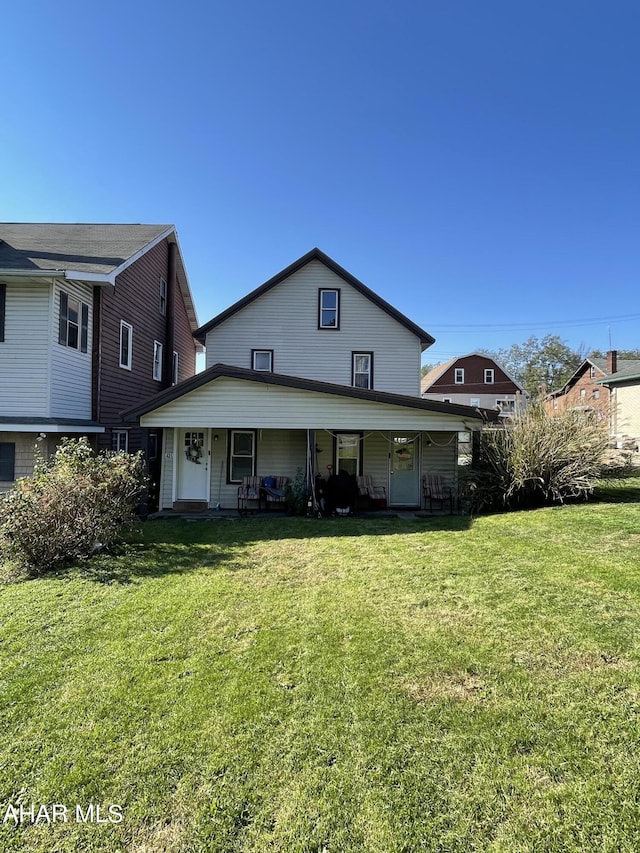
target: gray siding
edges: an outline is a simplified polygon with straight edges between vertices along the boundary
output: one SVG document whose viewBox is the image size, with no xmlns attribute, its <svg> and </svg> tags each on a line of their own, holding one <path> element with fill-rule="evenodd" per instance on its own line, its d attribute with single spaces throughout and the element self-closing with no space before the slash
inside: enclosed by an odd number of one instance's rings
<svg viewBox="0 0 640 853">
<path fill-rule="evenodd" d="M 206 366 L 221 363 L 251 368 L 251 349 L 269 349 L 274 351 L 274 372 L 351 386 L 351 356 L 353 351 L 374 351 L 374 389 L 419 396 L 421 345 L 416 336 L 318 261 L 312 261 L 209 332 L 206 339 Z M 340 288 L 340 329 L 335 330 L 318 330 L 318 292 L 320 288 Z"/>
</svg>

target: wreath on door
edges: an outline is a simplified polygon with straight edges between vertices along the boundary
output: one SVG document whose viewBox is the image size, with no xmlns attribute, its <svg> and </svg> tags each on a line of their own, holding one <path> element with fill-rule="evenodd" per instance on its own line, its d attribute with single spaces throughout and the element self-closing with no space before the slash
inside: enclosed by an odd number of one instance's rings
<svg viewBox="0 0 640 853">
<path fill-rule="evenodd" d="M 202 456 L 202 449 L 197 442 L 192 442 L 192 443 L 185 452 L 185 457 L 191 462 L 195 464 L 200 464 L 200 459 Z"/>
</svg>

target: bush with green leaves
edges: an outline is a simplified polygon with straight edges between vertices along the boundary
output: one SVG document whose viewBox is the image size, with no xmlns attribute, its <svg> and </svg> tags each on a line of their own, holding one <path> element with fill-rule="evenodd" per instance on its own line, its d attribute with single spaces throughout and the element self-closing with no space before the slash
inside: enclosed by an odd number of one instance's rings
<svg viewBox="0 0 640 853">
<path fill-rule="evenodd" d="M 603 472 L 609 439 L 607 422 L 598 413 L 570 410 L 558 415 L 547 414 L 540 403 L 533 403 L 523 412 L 510 419 L 501 427 L 487 428 L 480 434 L 472 467 L 466 472 L 463 487 L 463 496 L 471 513 L 489 510 L 524 508 L 564 502 L 569 499 L 588 498 Z"/>
<path fill-rule="evenodd" d="M 87 558 L 97 551 L 117 543 L 126 529 L 136 522 L 138 504 L 145 486 L 144 462 L 141 453 L 133 455 L 122 452 L 95 455 L 86 438 L 62 440 L 52 457 L 46 461 L 37 455 L 33 476 L 19 480 L 11 491 L 4 496 L 0 505 L 0 546 L 5 555 L 34 571 L 43 572 L 75 560 Z"/>
</svg>

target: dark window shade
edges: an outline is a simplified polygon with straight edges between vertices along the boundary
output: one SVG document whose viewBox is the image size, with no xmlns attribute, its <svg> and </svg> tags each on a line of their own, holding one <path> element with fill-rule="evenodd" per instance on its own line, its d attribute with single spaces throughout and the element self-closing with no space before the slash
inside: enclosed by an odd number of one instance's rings
<svg viewBox="0 0 640 853">
<path fill-rule="evenodd" d="M 85 353 L 87 352 L 88 340 L 88 305 L 81 303 L 81 351 Z"/>
<path fill-rule="evenodd" d="M 61 291 L 60 294 L 59 328 L 59 344 L 66 346 L 67 344 L 67 329 L 68 307 L 68 297 L 65 292 Z"/>
<path fill-rule="evenodd" d="M 0 342 L 3 342 L 5 339 L 5 316 L 6 294 L 6 284 L 0 282 Z"/>
<path fill-rule="evenodd" d="M 9 481 L 14 481 L 15 477 L 15 443 L 4 442 L 0 444 L 0 481 L 8 482 Z"/>
</svg>

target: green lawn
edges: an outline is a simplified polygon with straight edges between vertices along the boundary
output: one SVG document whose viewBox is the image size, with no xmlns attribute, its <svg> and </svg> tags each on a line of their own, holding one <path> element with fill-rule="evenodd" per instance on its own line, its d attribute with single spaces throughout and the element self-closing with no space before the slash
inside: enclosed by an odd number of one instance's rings
<svg viewBox="0 0 640 853">
<path fill-rule="evenodd" d="M 97 558 L 87 567 L 0 586 L 0 807 L 3 818 L 8 804 L 65 804 L 68 822 L 0 825 L 0 851 L 195 851 L 288 851 L 340 853 L 438 851 L 634 851 L 640 850 L 640 508 L 640 480 L 621 488 L 611 490 L 597 503 L 485 517 L 418 520 L 276 519 L 150 522 L 121 556 Z M 121 806 L 121 823 L 77 823 L 74 806 Z"/>
</svg>

